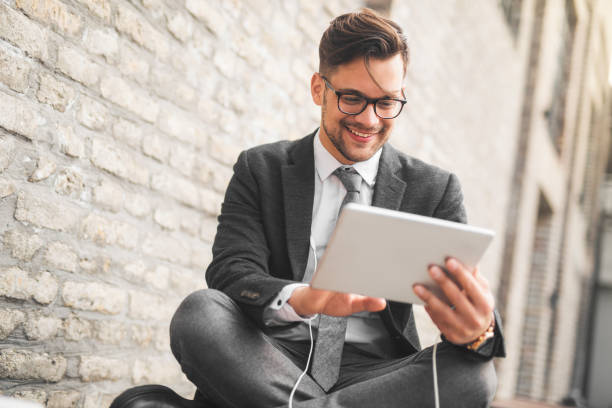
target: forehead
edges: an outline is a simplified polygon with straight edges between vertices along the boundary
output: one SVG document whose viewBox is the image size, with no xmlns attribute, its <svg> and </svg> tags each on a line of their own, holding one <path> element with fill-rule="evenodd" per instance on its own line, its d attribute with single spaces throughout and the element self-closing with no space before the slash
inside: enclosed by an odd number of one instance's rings
<svg viewBox="0 0 612 408">
<path fill-rule="evenodd" d="M 350 62 L 337 66 L 332 73 L 328 76 L 330 80 L 337 89 L 352 89 L 357 90 L 367 95 L 373 96 L 389 94 L 396 94 L 401 91 L 403 80 L 403 61 L 399 53 L 394 56 L 386 59 L 381 59 L 371 58 L 369 61 L 369 71 L 365 64 L 364 57 L 357 58 Z"/>
</svg>

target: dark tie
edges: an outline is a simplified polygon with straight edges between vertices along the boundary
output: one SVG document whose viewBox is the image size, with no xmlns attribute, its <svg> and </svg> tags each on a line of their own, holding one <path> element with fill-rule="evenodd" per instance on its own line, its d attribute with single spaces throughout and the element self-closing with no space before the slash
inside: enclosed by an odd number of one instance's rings
<svg viewBox="0 0 612 408">
<path fill-rule="evenodd" d="M 336 383 L 338 378 L 347 324 L 347 317 L 337 317 L 321 314 L 319 322 L 318 331 L 312 364 L 311 375 L 326 392 Z M 339 215 L 346 203 L 359 201 L 361 183 L 362 178 L 353 167 L 341 167 L 335 170 L 333 174 L 337 176 L 345 187 L 347 191 L 340 208 Z"/>
</svg>

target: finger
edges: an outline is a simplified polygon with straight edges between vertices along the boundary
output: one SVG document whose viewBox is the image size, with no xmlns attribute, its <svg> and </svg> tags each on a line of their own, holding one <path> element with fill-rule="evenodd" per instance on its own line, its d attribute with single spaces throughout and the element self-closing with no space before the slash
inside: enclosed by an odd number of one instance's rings
<svg viewBox="0 0 612 408">
<path fill-rule="evenodd" d="M 442 290 L 449 301 L 461 315 L 470 316 L 475 314 L 474 308 L 464 292 L 456 285 L 454 281 L 447 276 L 439 266 L 434 265 L 429 268 L 429 272 L 432 278 Z"/>
<path fill-rule="evenodd" d="M 482 287 L 477 280 L 467 268 L 454 258 L 450 258 L 446 261 L 445 265 L 448 270 L 457 280 L 474 306 L 482 312 L 490 312 L 492 307 L 491 304 L 492 296 L 488 296 L 490 291 Z"/>
<path fill-rule="evenodd" d="M 383 298 L 377 298 L 358 295 L 351 295 L 351 308 L 353 311 L 353 313 L 364 311 L 374 312 L 382 310 L 386 307 L 386 300 Z"/>
<path fill-rule="evenodd" d="M 461 322 L 450 306 L 438 298 L 430 291 L 421 285 L 415 285 L 414 290 L 417 295 L 425 302 L 425 309 L 432 320 L 440 330 L 446 336 L 454 337 L 453 333 L 463 331 Z"/>
</svg>

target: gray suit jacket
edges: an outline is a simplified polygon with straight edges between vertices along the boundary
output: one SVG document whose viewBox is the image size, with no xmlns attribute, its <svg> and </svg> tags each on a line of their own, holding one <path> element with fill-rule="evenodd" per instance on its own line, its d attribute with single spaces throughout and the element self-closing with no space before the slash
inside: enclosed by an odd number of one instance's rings
<svg viewBox="0 0 612 408">
<path fill-rule="evenodd" d="M 213 259 L 206 273 L 208 287 L 223 291 L 231 298 L 259 325 L 263 325 L 262 317 L 264 309 L 285 285 L 302 280 L 307 263 L 314 193 L 314 176 L 313 133 L 297 141 L 283 141 L 256 147 L 241 153 L 234 167 L 234 174 L 227 189 L 213 246 Z M 462 222 L 466 222 L 460 185 L 455 175 L 403 154 L 387 144 L 383 147 L 371 205 L 427 216 Z M 420 347 L 411 305 L 388 301 L 388 307 L 379 314 L 402 353 L 409 354 L 419 351 Z M 504 355 L 499 320 L 497 316 L 496 339 L 474 353 L 485 357 Z"/>
</svg>

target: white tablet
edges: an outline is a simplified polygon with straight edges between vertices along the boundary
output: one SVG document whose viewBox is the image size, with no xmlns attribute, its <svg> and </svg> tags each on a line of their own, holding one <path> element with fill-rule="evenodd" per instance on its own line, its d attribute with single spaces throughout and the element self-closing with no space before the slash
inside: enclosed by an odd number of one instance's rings
<svg viewBox="0 0 612 408">
<path fill-rule="evenodd" d="M 428 266 L 432 264 L 443 265 L 446 257 L 453 256 L 469 267 L 476 266 L 493 238 L 493 231 L 464 224 L 353 203 L 349 203 L 344 207 L 330 240 L 311 281 L 311 286 L 315 288 L 384 298 L 395 301 L 422 304 L 423 302 L 413 293 L 412 286 L 416 283 L 421 283 L 442 298 L 446 299 L 428 274 Z"/>
</svg>

